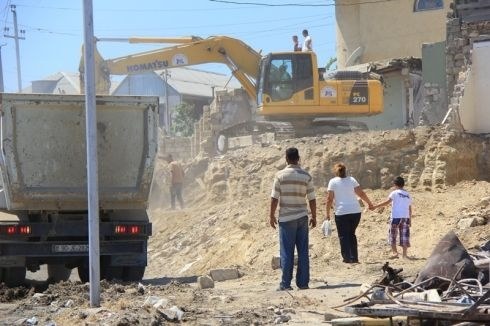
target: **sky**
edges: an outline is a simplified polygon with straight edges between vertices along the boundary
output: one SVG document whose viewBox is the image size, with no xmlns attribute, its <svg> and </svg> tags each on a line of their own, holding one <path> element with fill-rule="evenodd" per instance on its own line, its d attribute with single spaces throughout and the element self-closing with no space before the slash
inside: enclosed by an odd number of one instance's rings
<svg viewBox="0 0 490 326">
<path fill-rule="evenodd" d="M 161 0 L 93 0 L 94 34 L 97 38 L 143 36 L 165 37 L 195 35 L 203 38 L 215 35 L 224 35 L 240 39 L 254 49 L 263 53 L 286 51 L 292 50 L 291 35 L 297 35 L 302 42 L 301 30 L 307 29 L 313 40 L 313 48 L 317 55 L 319 66 L 325 66 L 329 58 L 335 57 L 335 15 L 334 0 L 267 0 L 263 1 L 243 0 L 224 2 L 217 0 L 181 0 L 177 1 Z M 4 86 L 5 92 L 17 92 L 18 86 L 15 40 L 4 35 L 14 35 L 14 21 L 11 5 L 16 5 L 18 29 L 25 30 L 24 39 L 19 41 L 22 88 L 30 86 L 31 81 L 41 79 L 60 71 L 77 73 L 84 36 L 83 19 L 83 0 L 0 0 L 0 26 L 2 30 L 0 43 Z M 160 44 L 138 44 L 98 42 L 97 47 L 104 58 L 108 59 L 167 46 Z M 229 74 L 227 66 L 209 65 L 195 67 L 206 70 Z"/>
</svg>

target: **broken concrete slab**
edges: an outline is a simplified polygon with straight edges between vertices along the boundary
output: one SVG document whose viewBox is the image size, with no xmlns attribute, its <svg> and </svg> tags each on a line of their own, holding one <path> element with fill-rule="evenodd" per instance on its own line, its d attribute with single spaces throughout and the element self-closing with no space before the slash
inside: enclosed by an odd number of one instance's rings
<svg viewBox="0 0 490 326">
<path fill-rule="evenodd" d="M 210 275 L 213 280 L 218 282 L 223 281 L 235 279 L 238 279 L 240 276 L 238 269 L 234 268 L 230 268 L 226 269 L 215 269 L 210 271 Z"/>
<path fill-rule="evenodd" d="M 212 278 L 206 275 L 198 277 L 197 282 L 200 289 L 214 288 L 214 282 Z"/>
<path fill-rule="evenodd" d="M 459 229 L 465 229 L 479 225 L 478 224 L 478 222 L 476 218 L 475 217 L 472 217 L 468 218 L 464 218 L 458 221 L 458 225 L 457 223 Z"/>
</svg>

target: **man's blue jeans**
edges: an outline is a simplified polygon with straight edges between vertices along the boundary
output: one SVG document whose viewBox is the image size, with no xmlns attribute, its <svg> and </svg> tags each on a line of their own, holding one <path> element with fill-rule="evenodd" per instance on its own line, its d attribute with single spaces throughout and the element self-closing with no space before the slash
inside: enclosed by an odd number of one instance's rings
<svg viewBox="0 0 490 326">
<path fill-rule="evenodd" d="M 296 278 L 296 285 L 300 288 L 304 288 L 308 287 L 309 281 L 309 243 L 308 216 L 303 217 L 292 221 L 284 222 L 279 222 L 280 252 L 280 258 L 282 273 L 282 277 L 280 287 L 283 289 L 289 288 L 291 284 L 294 266 L 294 252 L 296 247 L 298 258 Z"/>
</svg>

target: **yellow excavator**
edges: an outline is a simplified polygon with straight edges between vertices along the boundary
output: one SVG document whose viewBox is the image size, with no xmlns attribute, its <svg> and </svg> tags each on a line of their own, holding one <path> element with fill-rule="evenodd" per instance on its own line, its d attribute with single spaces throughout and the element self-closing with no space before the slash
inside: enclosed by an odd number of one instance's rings
<svg viewBox="0 0 490 326">
<path fill-rule="evenodd" d="M 315 52 L 281 52 L 262 55 L 240 40 L 224 36 L 215 36 L 203 39 L 199 37 L 191 37 L 165 38 L 155 38 L 135 37 L 127 39 L 98 39 L 105 41 L 126 41 L 130 43 L 174 43 L 174 45 L 158 49 L 106 60 L 96 51 L 95 55 L 96 67 L 96 92 L 102 94 L 108 94 L 110 86 L 110 75 L 122 75 L 142 73 L 170 68 L 211 63 L 221 63 L 227 65 L 235 77 L 241 84 L 251 99 L 256 105 L 256 112 L 262 121 L 251 121 L 248 127 L 257 129 L 257 123 L 263 129 L 274 128 L 274 121 L 292 126 L 295 136 L 303 136 L 316 131 L 313 127 L 317 118 L 333 117 L 366 116 L 383 113 L 383 86 L 379 79 L 358 72 L 340 71 L 327 78 L 325 69 L 317 67 L 317 58 Z M 83 57 L 80 66 L 81 85 L 83 85 Z"/>
</svg>

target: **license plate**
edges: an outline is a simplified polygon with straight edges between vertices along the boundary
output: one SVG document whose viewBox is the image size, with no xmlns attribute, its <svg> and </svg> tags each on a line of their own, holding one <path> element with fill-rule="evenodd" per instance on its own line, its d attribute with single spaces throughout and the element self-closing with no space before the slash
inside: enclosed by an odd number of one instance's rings
<svg viewBox="0 0 490 326">
<path fill-rule="evenodd" d="M 67 253 L 78 252 L 88 252 L 89 248 L 90 247 L 86 244 L 63 244 L 59 245 L 53 245 L 53 252 Z"/>
</svg>

